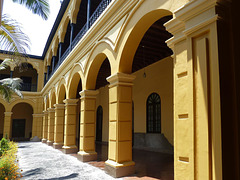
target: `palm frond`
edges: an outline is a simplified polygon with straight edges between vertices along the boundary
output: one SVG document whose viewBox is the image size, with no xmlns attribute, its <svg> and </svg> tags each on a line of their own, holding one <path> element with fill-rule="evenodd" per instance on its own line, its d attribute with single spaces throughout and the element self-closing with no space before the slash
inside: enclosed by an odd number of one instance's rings
<svg viewBox="0 0 240 180">
<path fill-rule="evenodd" d="M 25 6 L 26 7 L 35 14 L 39 15 L 41 17 L 45 20 L 47 20 L 50 12 L 49 3 L 49 1 L 47 0 L 12 0 L 13 2 L 18 3 Z"/>
<path fill-rule="evenodd" d="M 5 59 L 5 60 L 1 62 L 0 66 L 0 70 L 3 70 L 7 68 L 7 66 L 8 68 L 12 61 L 11 59 Z"/>
<path fill-rule="evenodd" d="M 30 40 L 28 36 L 22 32 L 21 28 L 22 28 L 20 24 L 16 21 L 10 18 L 6 15 L 3 15 L 1 23 L 0 36 L 0 40 L 1 44 L 0 45 L 0 49 L 8 51 L 23 53 L 26 53 L 30 48 L 29 43 L 30 45 Z"/>
<path fill-rule="evenodd" d="M 23 98 L 23 96 L 20 90 L 22 82 L 23 81 L 19 78 L 7 78 L 0 80 L 0 94 L 2 95 L 3 99 L 4 99 L 8 102 L 9 102 L 11 98 L 13 93 L 16 93 L 19 97 Z"/>
</svg>

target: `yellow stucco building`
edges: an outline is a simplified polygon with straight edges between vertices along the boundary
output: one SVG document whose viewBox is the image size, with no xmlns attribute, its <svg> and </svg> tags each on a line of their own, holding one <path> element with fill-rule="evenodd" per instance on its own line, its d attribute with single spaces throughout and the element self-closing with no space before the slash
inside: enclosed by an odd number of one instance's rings
<svg viewBox="0 0 240 180">
<path fill-rule="evenodd" d="M 233 14 L 236 8 L 233 1 L 207 0 L 77 0 L 64 0 L 54 25 L 50 34 L 42 56 L 30 56 L 25 65 L 28 69 L 22 71 L 17 67 L 12 66 L 8 69 L 0 72 L 0 77 L 21 77 L 23 81 L 23 100 L 15 95 L 9 104 L 0 98 L 0 134 L 7 135 L 12 139 L 37 137 L 54 148 L 62 148 L 65 153 L 77 153 L 80 159 L 85 162 L 97 159 L 98 154 L 95 149 L 95 141 L 108 143 L 108 159 L 105 163 L 105 170 L 116 178 L 134 173 L 135 163 L 132 158 L 132 147 L 149 149 L 157 148 L 167 152 L 174 152 L 174 179 L 179 180 L 194 179 L 205 180 L 240 179 L 239 134 L 239 76 L 237 56 L 238 38 L 236 18 Z M 0 59 L 4 59 L 10 56 L 1 50 Z"/>
</svg>

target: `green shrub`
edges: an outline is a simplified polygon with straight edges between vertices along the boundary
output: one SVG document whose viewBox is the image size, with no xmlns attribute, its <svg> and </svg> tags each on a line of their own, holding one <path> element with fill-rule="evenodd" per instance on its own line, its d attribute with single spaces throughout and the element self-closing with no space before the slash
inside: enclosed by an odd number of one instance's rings
<svg viewBox="0 0 240 180">
<path fill-rule="evenodd" d="M 13 142 L 8 142 L 9 148 L 8 150 L 4 152 L 0 159 L 0 180 L 20 179 L 21 175 L 18 171 L 18 166 L 16 162 L 17 146 L 17 144 Z"/>
<path fill-rule="evenodd" d="M 10 146 L 9 148 L 9 143 L 7 139 L 3 138 L 2 139 L 0 142 L 0 156 L 2 156 L 8 149 L 9 151 Z"/>
</svg>

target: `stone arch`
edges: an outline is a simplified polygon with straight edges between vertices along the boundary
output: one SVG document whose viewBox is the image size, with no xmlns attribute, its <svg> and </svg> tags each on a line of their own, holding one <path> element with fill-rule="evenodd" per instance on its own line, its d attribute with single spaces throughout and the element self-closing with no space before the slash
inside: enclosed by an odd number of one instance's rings
<svg viewBox="0 0 240 180">
<path fill-rule="evenodd" d="M 9 136 L 14 139 L 25 138 L 23 139 L 27 138 L 28 139 L 32 137 L 32 126 L 33 122 L 34 106 L 33 107 L 30 103 L 21 101 L 22 102 L 15 103 L 13 107 L 12 108 L 11 124 L 11 128 Z M 24 109 L 24 111 L 21 110 Z"/>
<path fill-rule="evenodd" d="M 25 61 L 27 62 L 22 62 L 20 65 L 24 63 L 30 64 L 33 68 L 34 69 L 38 72 L 36 73 L 39 73 L 39 69 L 40 70 L 38 66 L 38 63 L 35 63 L 31 61 Z M 13 67 L 15 68 L 18 66 Z"/>
<path fill-rule="evenodd" d="M 76 93 L 80 80 L 82 81 L 81 84 L 83 81 L 83 74 L 81 65 L 78 62 L 77 65 L 76 63 L 72 69 L 71 68 L 70 74 L 68 78 L 68 82 L 67 89 L 66 97 L 72 99 L 70 98 L 75 98 Z"/>
<path fill-rule="evenodd" d="M 63 19 L 61 20 L 63 21 L 60 32 L 62 33 L 59 35 L 59 41 L 64 43 L 63 40 L 64 42 L 64 38 L 66 34 L 67 30 L 68 23 L 70 22 L 70 18 L 68 13 L 67 16 Z"/>
<path fill-rule="evenodd" d="M 87 89 L 95 89 L 96 79 L 100 68 L 104 60 L 107 58 L 109 62 L 111 70 L 111 75 L 116 63 L 115 59 L 116 55 L 112 48 L 108 43 L 104 41 L 100 41 L 97 45 L 95 45 L 90 54 L 85 68 L 86 68 L 86 80 L 84 86 Z"/>
<path fill-rule="evenodd" d="M 0 99 L 0 104 L 2 104 L 6 112 L 8 111 L 8 106 L 9 106 L 7 102 L 2 99 Z"/>
<path fill-rule="evenodd" d="M 50 100 L 49 103 L 49 108 L 54 108 L 54 104 L 56 104 L 56 98 L 55 87 L 53 88 L 52 89 L 50 93 L 49 100 Z"/>
<path fill-rule="evenodd" d="M 66 93 L 66 82 L 64 77 L 62 77 L 58 85 L 58 87 L 56 93 L 56 103 L 59 104 L 63 104 L 63 100 L 65 99 Z"/>
<path fill-rule="evenodd" d="M 156 6 L 156 3 L 152 3 L 151 1 L 145 1 L 139 6 L 137 10 L 133 12 L 133 15 L 130 15 L 123 30 L 118 46 L 119 46 L 119 55 L 117 58 L 118 63 L 119 63 L 117 72 L 127 73 L 131 73 L 133 60 L 135 53 L 140 42 L 145 33 L 150 27 L 152 24 L 163 17 L 172 15 L 172 12 L 168 10 L 163 8 L 163 2 L 159 1 L 159 6 Z M 143 8 L 147 6 L 149 8 Z M 157 9 L 155 8 L 158 7 Z"/>
<path fill-rule="evenodd" d="M 76 23 L 77 16 L 79 11 L 81 1 L 77 0 L 76 0 L 72 1 L 72 2 L 70 10 L 71 20 L 72 23 Z"/>
<path fill-rule="evenodd" d="M 49 97 L 50 96 L 46 95 L 44 101 L 44 109 L 46 112 L 49 107 Z"/>
<path fill-rule="evenodd" d="M 52 55 L 54 56 L 57 56 L 57 51 L 59 43 L 59 38 L 60 37 L 56 36 L 54 41 L 53 42 L 52 49 L 51 47 L 52 51 Z"/>
<path fill-rule="evenodd" d="M 47 56 L 45 57 L 47 57 L 46 60 L 47 66 L 50 66 L 51 65 L 52 53 L 52 49 L 50 48 Z"/>
<path fill-rule="evenodd" d="M 33 110 L 33 114 L 34 114 L 36 110 L 35 109 L 35 104 L 36 104 L 33 100 L 27 99 L 18 99 L 16 100 L 12 102 L 11 102 L 10 106 L 11 112 L 13 108 L 16 104 L 23 103 L 29 104 L 32 108 Z"/>
</svg>

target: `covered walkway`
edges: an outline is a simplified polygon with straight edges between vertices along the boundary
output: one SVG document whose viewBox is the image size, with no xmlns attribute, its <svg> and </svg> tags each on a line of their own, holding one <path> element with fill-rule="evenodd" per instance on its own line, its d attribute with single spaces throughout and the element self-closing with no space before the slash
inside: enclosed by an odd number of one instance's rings
<svg viewBox="0 0 240 180">
<path fill-rule="evenodd" d="M 79 179 L 83 180 L 87 179 L 96 180 L 100 179 L 103 180 L 114 179 L 103 171 L 105 163 L 104 163 L 107 159 L 107 154 L 108 146 L 104 144 L 96 144 L 96 150 L 98 153 L 98 157 L 97 161 L 93 161 L 88 163 L 83 163 L 77 159 L 78 155 L 74 154 L 67 155 L 41 142 L 19 142 L 19 148 L 18 153 L 19 165 L 22 170 L 23 179 L 45 179 L 52 180 L 75 179 Z M 134 175 L 127 177 L 121 179 L 127 180 L 139 179 L 150 180 L 154 180 L 158 179 L 165 180 L 173 180 L 173 155 L 169 154 L 139 150 L 133 149 L 133 159 L 136 164 L 135 168 L 136 172 Z M 122 178 L 115 178 L 120 179 Z"/>
</svg>

